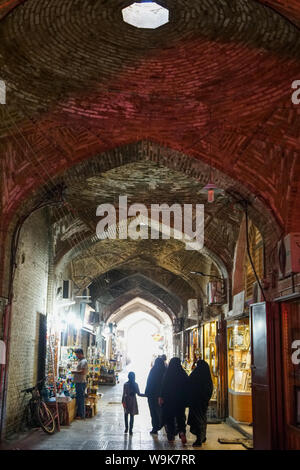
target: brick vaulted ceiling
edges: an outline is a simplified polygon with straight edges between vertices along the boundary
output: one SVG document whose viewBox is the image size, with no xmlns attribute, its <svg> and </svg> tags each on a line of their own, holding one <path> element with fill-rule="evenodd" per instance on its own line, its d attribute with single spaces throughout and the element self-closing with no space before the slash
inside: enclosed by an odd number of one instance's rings
<svg viewBox="0 0 300 470">
<path fill-rule="evenodd" d="M 150 139 L 212 164 L 262 196 L 271 207 L 286 231 L 300 228 L 294 213 L 299 202 L 298 160 L 300 119 L 299 108 L 291 103 L 291 82 L 300 77 L 300 33 L 297 27 L 300 8 L 295 1 L 260 2 L 241 0 L 165 1 L 161 3 L 170 9 L 170 22 L 154 31 L 136 29 L 122 22 L 121 9 L 130 1 L 80 0 L 50 1 L 28 0 L 16 7 L 17 2 L 3 2 L 3 14 L 10 6 L 14 8 L 0 22 L 0 66 L 2 78 L 7 82 L 7 106 L 1 106 L 1 138 L 5 184 L 4 209 L 8 217 L 32 189 L 75 162 L 92 156 L 97 152 L 142 139 Z"/>
<path fill-rule="evenodd" d="M 209 166 L 197 160 L 174 151 L 149 142 L 141 142 L 126 146 L 98 155 L 75 166 L 63 173 L 54 183 L 66 185 L 65 196 L 65 209 L 54 209 L 50 220 L 54 229 L 54 248 L 55 264 L 69 264 L 71 276 L 78 290 L 90 285 L 93 300 L 100 298 L 99 302 L 108 310 L 135 295 L 160 303 L 165 299 L 165 309 L 177 314 L 186 308 L 187 298 L 205 297 L 207 279 L 190 273 L 201 270 L 206 273 L 223 274 L 226 278 L 232 271 L 235 245 L 238 235 L 243 211 L 235 205 L 231 195 L 253 200 L 249 192 L 225 175 L 218 171 L 213 172 L 217 184 L 225 189 L 225 195 L 217 196 L 214 204 L 208 204 L 202 189 L 209 176 Z M 182 242 L 175 240 L 99 240 L 96 236 L 96 226 L 99 219 L 96 215 L 96 207 L 102 203 L 110 203 L 117 207 L 119 195 L 127 196 L 129 205 L 135 202 L 143 202 L 150 211 L 150 204 L 205 204 L 205 247 L 200 253 L 186 250 Z M 249 209 L 251 217 L 269 241 L 276 232 L 272 223 L 272 215 L 258 209 L 259 205 L 251 203 Z"/>
<path fill-rule="evenodd" d="M 28 0 L 16 8 L 17 2 L 3 2 L 3 15 L 12 6 L 12 11 L 3 18 L 0 24 L 0 66 L 2 78 L 7 82 L 7 106 L 1 106 L 1 140 L 3 160 L 5 193 L 2 203 L 7 219 L 33 189 L 75 162 L 91 157 L 97 152 L 142 139 L 150 139 L 212 164 L 263 197 L 275 213 L 285 231 L 300 228 L 295 213 L 299 201 L 298 160 L 300 123 L 299 108 L 291 103 L 291 82 L 300 77 L 300 33 L 297 27 L 300 8 L 295 1 L 260 2 L 241 0 L 166 1 L 160 2 L 170 10 L 170 22 L 154 31 L 136 29 L 122 22 L 121 9 L 130 1 L 80 0 L 50 1 Z"/>
<path fill-rule="evenodd" d="M 300 6 L 298 0 L 257 0 L 257 2 L 263 5 L 266 5 L 272 8 L 276 11 L 280 13 L 292 22 L 296 24 L 300 25 Z M 23 3 L 29 0 L 0 0 L 0 18 L 2 18 L 15 8 Z M 167 2 L 160 1 L 161 4 L 165 4 Z"/>
<path fill-rule="evenodd" d="M 173 0 L 159 2 L 170 10 L 170 22 L 154 31 L 137 29 L 122 22 L 121 9 L 132 2 L 117 0 L 28 0 L 20 1 L 0 1 L 0 77 L 7 84 L 7 104 L 0 107 L 1 180 L 3 191 L 1 204 L 6 227 L 15 212 L 34 191 L 63 177 L 63 173 L 75 165 L 124 147 L 137 142 L 155 142 L 158 147 L 172 149 L 165 154 L 172 161 L 180 154 L 211 165 L 266 203 L 283 231 L 300 230 L 300 218 L 296 214 L 300 203 L 299 164 L 300 107 L 291 103 L 291 82 L 300 78 L 300 3 L 296 1 L 205 0 L 201 1 Z M 89 207 L 89 191 L 96 191 L 95 201 L 104 197 L 104 190 L 114 195 L 120 181 L 127 191 L 130 168 L 106 170 L 105 175 L 89 176 L 84 188 L 72 183 L 67 190 L 68 201 L 78 216 L 79 232 L 92 230 L 94 221 L 85 217 Z M 170 178 L 178 178 L 178 185 L 173 193 L 192 199 L 199 189 L 195 182 L 147 165 L 142 167 L 134 166 L 132 172 L 139 175 L 132 188 L 132 198 L 141 196 L 149 178 L 159 179 L 159 188 L 171 197 Z M 223 215 L 222 231 L 211 223 L 215 251 L 229 270 L 239 219 L 230 220 L 230 209 L 222 207 Z M 207 174 L 196 173 L 199 185 L 207 182 Z M 113 263 L 107 263 L 106 270 L 114 268 Z M 229 183 L 220 179 L 227 189 Z M 67 250 L 60 244 L 63 255 Z M 219 210 L 217 205 L 211 211 Z"/>
<path fill-rule="evenodd" d="M 144 158 L 143 152 L 137 153 L 142 145 L 122 149 L 117 152 L 101 155 L 65 173 L 63 181 L 66 185 L 65 198 L 69 211 L 53 210 L 51 219 L 54 229 L 54 252 L 56 264 L 62 261 L 71 265 L 71 276 L 78 290 L 90 285 L 93 300 L 99 299 L 102 306 L 114 305 L 135 295 L 165 307 L 170 313 L 177 314 L 186 306 L 187 298 L 204 297 L 207 279 L 192 275 L 191 271 L 200 269 L 207 273 L 217 271 L 211 257 L 215 257 L 224 266 L 231 270 L 235 242 L 241 217 L 241 211 L 233 211 L 226 198 L 218 198 L 215 204 L 205 211 L 205 223 L 207 230 L 205 248 L 203 252 L 187 251 L 181 242 L 174 240 L 107 240 L 99 241 L 95 235 L 97 222 L 96 211 L 98 203 L 109 203 L 117 205 L 119 195 L 127 195 L 129 204 L 141 200 L 150 210 L 150 204 L 163 202 L 171 205 L 175 203 L 205 203 L 205 196 L 201 192 L 203 183 L 183 172 L 166 167 L 154 160 Z M 226 230 L 221 230 L 219 225 L 223 225 L 226 218 Z M 155 145 L 152 145 L 152 154 L 155 155 Z M 122 154 L 123 165 L 118 161 Z M 112 168 L 104 171 L 106 165 Z"/>
<path fill-rule="evenodd" d="M 132 273 L 131 269 L 123 269 L 121 270 L 114 270 L 96 279 L 90 287 L 92 299 L 98 299 L 100 309 L 103 314 L 110 313 L 117 308 L 117 304 L 124 304 L 124 296 L 127 296 L 128 301 L 135 297 L 142 296 L 145 300 L 149 300 L 164 311 L 177 316 L 181 313 L 184 303 L 185 309 L 188 298 L 195 298 L 195 293 L 188 284 L 184 285 L 182 281 L 180 283 L 179 278 L 166 271 L 160 276 L 160 270 L 155 270 L 155 276 L 156 280 L 150 279 L 140 273 Z M 160 284 L 159 281 L 163 280 L 164 284 Z M 175 291 L 179 285 L 179 291 Z M 185 295 L 181 295 L 185 292 Z"/>
<path fill-rule="evenodd" d="M 139 144 L 101 155 L 90 160 L 85 165 L 81 165 L 64 174 L 63 180 L 57 180 L 66 184 L 65 199 L 70 212 L 54 211 L 53 220 L 56 225 L 56 233 L 55 258 L 57 262 L 70 250 L 70 243 L 79 248 L 73 249 L 72 257 L 76 256 L 82 251 L 86 250 L 86 240 L 103 245 L 95 236 L 97 223 L 100 219 L 96 215 L 97 205 L 104 203 L 108 203 L 118 206 L 119 195 L 128 197 L 128 205 L 136 202 L 142 202 L 147 206 L 150 216 L 151 204 L 200 204 L 205 204 L 205 247 L 216 254 L 227 269 L 231 270 L 235 243 L 237 238 L 241 216 L 241 211 L 233 210 L 232 203 L 226 197 L 217 198 L 215 204 L 206 204 L 206 195 L 202 193 L 202 189 L 209 175 L 208 170 L 203 164 L 197 169 L 192 167 L 182 170 L 187 163 L 192 163 L 192 159 L 160 148 L 152 144 L 151 146 Z M 162 162 L 167 161 L 171 152 L 173 159 L 173 165 L 164 166 Z M 223 186 L 229 182 L 221 181 L 216 173 L 215 179 Z M 235 190 L 234 186 L 226 186 L 230 191 Z M 257 224 L 260 224 L 259 216 L 255 215 Z M 70 228 L 61 229 L 61 224 Z M 78 241 L 78 231 L 82 236 Z M 186 251 L 183 245 L 179 248 Z M 192 177 L 193 172 L 198 171 Z"/>
</svg>

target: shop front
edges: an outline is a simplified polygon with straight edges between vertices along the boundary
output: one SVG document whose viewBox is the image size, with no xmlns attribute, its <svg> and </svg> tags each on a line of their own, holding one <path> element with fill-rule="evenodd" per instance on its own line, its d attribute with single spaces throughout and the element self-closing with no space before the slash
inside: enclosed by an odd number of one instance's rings
<svg viewBox="0 0 300 470">
<path fill-rule="evenodd" d="M 241 227 L 235 255 L 235 261 L 233 277 L 233 291 L 232 308 L 226 315 L 226 359 L 228 410 L 228 421 L 251 439 L 253 435 L 253 371 L 253 353 L 252 342 L 254 334 L 251 318 L 251 308 L 263 299 L 259 284 L 264 277 L 264 244 L 261 234 L 256 226 L 250 221 L 247 235 L 245 220 Z M 259 332 L 256 330 L 255 346 L 259 340 Z"/>
<path fill-rule="evenodd" d="M 235 422 L 248 425 L 252 423 L 252 403 L 251 380 L 251 361 L 250 340 L 251 342 L 250 331 L 249 316 L 245 316 L 237 319 L 233 319 L 227 322 L 227 353 L 228 375 L 228 405 L 229 417 Z"/>
<path fill-rule="evenodd" d="M 46 401 L 50 408 L 54 410 L 58 404 L 61 425 L 69 425 L 76 416 L 76 394 L 72 371 L 76 368 L 78 361 L 75 352 L 76 348 L 81 348 L 88 363 L 88 369 L 86 393 L 86 417 L 94 416 L 97 412 L 97 403 L 99 396 L 98 389 L 100 382 L 100 370 L 102 358 L 102 354 L 97 345 L 96 339 L 95 328 L 96 319 L 94 310 L 85 303 L 79 303 L 66 308 L 62 307 L 50 321 L 48 327 L 48 354 L 47 358 L 48 368 L 47 367 L 48 374 L 43 392 Z"/>
<path fill-rule="evenodd" d="M 208 415 L 209 420 L 219 419 L 219 413 L 218 411 L 220 407 L 218 402 L 220 393 L 219 386 L 219 377 L 220 373 L 218 355 L 219 355 L 218 344 L 218 321 L 211 321 L 206 323 L 202 326 L 203 334 L 203 358 L 208 364 L 210 369 L 213 385 L 213 391 L 211 399 L 209 404 Z"/>
<path fill-rule="evenodd" d="M 98 350 L 101 351 L 99 355 L 99 365 L 100 371 L 99 384 L 106 385 L 115 385 L 118 380 L 118 371 L 122 370 L 122 363 L 120 359 L 120 352 L 118 346 L 116 331 L 116 325 L 112 323 L 104 324 L 106 323 L 102 322 L 97 337 L 98 341 L 97 342 Z"/>
<path fill-rule="evenodd" d="M 210 370 L 213 383 L 213 393 L 209 405 L 208 414 L 208 418 L 210 422 L 218 421 L 224 417 L 224 400 L 222 391 L 223 389 L 223 382 L 220 378 L 224 371 L 223 361 L 219 361 L 219 354 L 223 354 L 223 347 L 221 352 L 219 346 L 226 342 L 222 339 L 223 331 L 218 328 L 222 322 L 218 320 L 208 321 L 200 326 L 193 325 L 182 332 L 174 334 L 174 339 L 175 355 L 183 360 L 183 367 L 189 375 L 195 366 L 198 359 L 203 359 L 208 363 Z"/>
<path fill-rule="evenodd" d="M 197 360 L 202 357 L 202 329 L 197 326 L 199 325 L 194 325 L 184 330 L 185 346 L 185 350 L 183 366 L 187 373 L 190 374 L 196 365 Z"/>
<path fill-rule="evenodd" d="M 213 402 L 217 400 L 218 384 L 218 365 L 217 342 L 217 324 L 216 320 L 211 322 L 207 323 L 203 326 L 203 343 L 204 359 L 209 365 L 211 373 L 213 384 L 213 392 L 211 400 Z"/>
</svg>

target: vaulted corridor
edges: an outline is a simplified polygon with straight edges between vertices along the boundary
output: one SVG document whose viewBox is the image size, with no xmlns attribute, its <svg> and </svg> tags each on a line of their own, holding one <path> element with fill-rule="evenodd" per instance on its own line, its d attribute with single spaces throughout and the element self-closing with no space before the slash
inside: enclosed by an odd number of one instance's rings
<svg viewBox="0 0 300 470">
<path fill-rule="evenodd" d="M 160 451 L 180 447 L 179 436 L 185 440 L 185 417 L 194 423 L 187 427 L 188 451 L 194 441 L 205 449 L 231 449 L 231 444 L 221 444 L 218 439 L 244 435 L 255 450 L 300 450 L 300 1 L 289 0 L 0 0 L 0 444 L 4 447 L 127 450 L 154 449 Z M 120 405 L 123 386 L 130 370 L 144 390 L 149 371 L 158 359 L 161 368 L 147 397 L 152 415 L 152 437 L 146 397 L 139 397 L 132 374 Z M 123 411 L 137 418 L 134 436 L 123 437 Z M 162 420 L 168 432 L 155 437 Z M 49 436 L 31 430 L 38 426 L 55 435 Z M 140 415 L 136 415 L 135 397 L 140 402 Z M 20 432 L 30 433 L 21 442 L 17 437 Z M 205 442 L 205 420 L 209 423 Z"/>
</svg>

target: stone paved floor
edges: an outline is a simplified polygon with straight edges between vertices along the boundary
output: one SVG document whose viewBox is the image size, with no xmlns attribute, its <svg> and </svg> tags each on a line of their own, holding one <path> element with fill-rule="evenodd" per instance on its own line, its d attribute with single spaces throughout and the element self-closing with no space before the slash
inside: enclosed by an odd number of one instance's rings
<svg viewBox="0 0 300 470">
<path fill-rule="evenodd" d="M 153 437 L 148 433 L 151 429 L 150 417 L 146 398 L 138 398 L 139 408 L 140 413 L 135 419 L 133 436 L 124 435 L 123 412 L 121 402 L 122 384 L 114 386 L 102 386 L 100 391 L 105 395 L 100 399 L 98 414 L 93 418 L 82 421 L 75 421 L 68 427 L 62 427 L 61 432 L 49 436 L 39 429 L 27 435 L 3 445 L 2 448 L 40 450 L 141 450 L 173 450 L 196 449 L 191 446 L 196 437 L 187 432 L 188 444 L 184 447 L 177 436 L 174 444 L 169 444 L 164 431 L 160 431 L 157 437 Z M 208 424 L 207 441 L 200 450 L 245 450 L 242 445 L 226 445 L 218 443 L 218 438 L 235 438 L 243 437 L 240 433 L 226 424 Z M 123 384 L 125 377 L 121 376 Z"/>
</svg>

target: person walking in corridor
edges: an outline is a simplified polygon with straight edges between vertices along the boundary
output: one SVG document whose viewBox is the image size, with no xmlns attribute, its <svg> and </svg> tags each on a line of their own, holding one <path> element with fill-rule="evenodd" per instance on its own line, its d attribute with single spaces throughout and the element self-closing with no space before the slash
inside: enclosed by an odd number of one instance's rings
<svg viewBox="0 0 300 470">
<path fill-rule="evenodd" d="M 159 397 L 160 395 L 162 382 L 166 369 L 164 361 L 161 357 L 157 357 L 155 361 L 153 366 L 148 376 L 145 392 L 145 396 L 147 397 L 152 423 L 152 429 L 149 434 L 157 435 L 157 432 L 162 428 L 161 421 L 161 408 L 159 404 Z"/>
<path fill-rule="evenodd" d="M 159 401 L 162 407 L 162 424 L 166 426 L 167 435 L 169 442 L 173 442 L 177 433 L 179 433 L 179 437 L 184 445 L 186 442 L 186 426 L 185 409 L 187 405 L 188 391 L 188 376 L 182 367 L 179 358 L 175 357 L 170 360 L 167 370 L 163 379 L 161 393 Z"/>
<path fill-rule="evenodd" d="M 80 349 L 75 349 L 75 353 L 79 361 L 76 370 L 72 371 L 74 377 L 73 380 L 75 384 L 76 395 L 77 409 L 77 415 L 76 419 L 85 419 L 85 398 L 86 378 L 88 371 L 88 365 L 87 361 L 84 356 L 83 350 L 79 348 Z"/>
<path fill-rule="evenodd" d="M 128 419 L 130 415 L 129 429 L 129 434 L 131 435 L 133 434 L 134 416 L 139 414 L 137 400 L 136 395 L 143 397 L 146 395 L 140 393 L 139 387 L 135 380 L 135 372 L 129 372 L 128 377 L 128 382 L 124 383 L 123 389 L 122 404 L 124 409 L 125 433 L 128 433 Z"/>
<path fill-rule="evenodd" d="M 189 386 L 189 408 L 188 423 L 190 426 L 190 432 L 198 437 L 192 446 L 201 446 L 206 440 L 207 418 L 207 412 L 209 401 L 211 398 L 213 390 L 213 385 L 209 366 L 205 360 L 198 360 L 196 367 L 192 372 L 188 378 Z"/>
<path fill-rule="evenodd" d="M 166 369 L 167 367 L 167 357 L 164 353 L 163 355 L 159 356 L 163 361 Z"/>
</svg>

